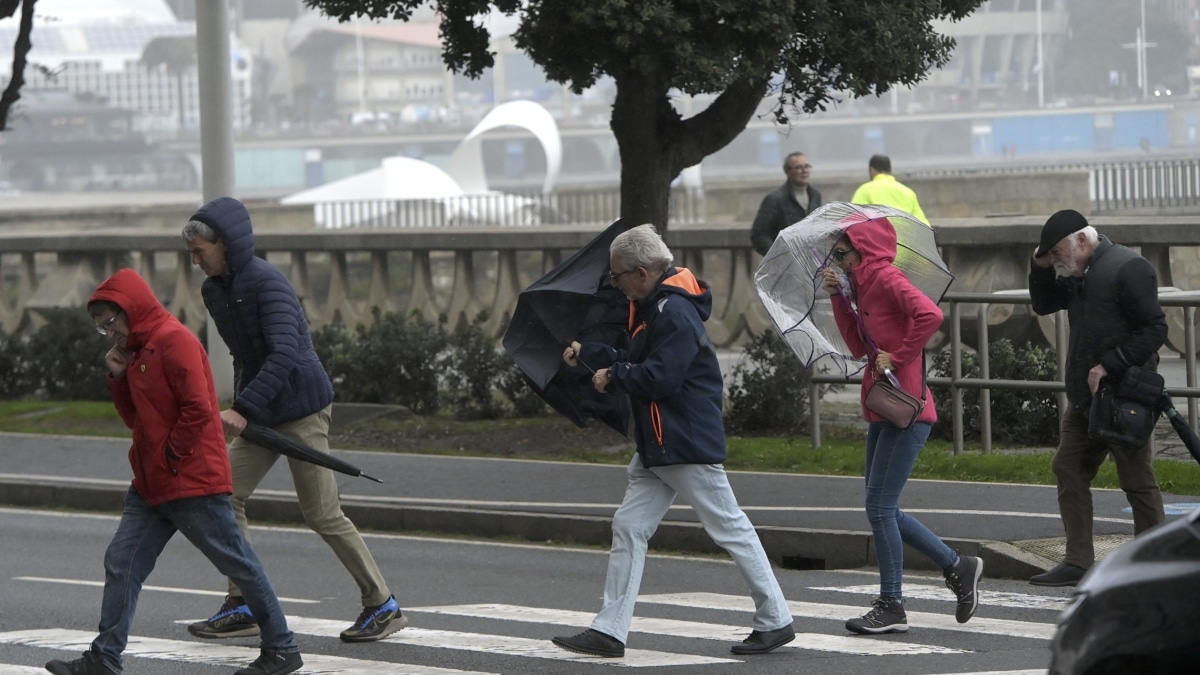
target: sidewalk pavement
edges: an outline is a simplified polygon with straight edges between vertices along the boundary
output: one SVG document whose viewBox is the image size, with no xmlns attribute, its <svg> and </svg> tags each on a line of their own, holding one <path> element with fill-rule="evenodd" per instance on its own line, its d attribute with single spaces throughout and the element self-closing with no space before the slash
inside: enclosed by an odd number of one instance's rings
<svg viewBox="0 0 1200 675">
<path fill-rule="evenodd" d="M 385 483 L 338 475 L 345 513 L 364 531 L 468 536 L 608 547 L 611 541 L 611 518 L 625 491 L 625 467 L 553 462 L 467 458 L 351 451 L 334 452 Z M 1058 563 L 1064 551 L 1054 487 L 1044 486 L 911 480 L 905 490 L 901 505 L 962 553 L 984 557 L 988 576 L 995 578 L 1026 578 Z M 777 565 L 801 569 L 855 568 L 877 564 L 864 510 L 862 478 L 742 472 L 729 472 L 738 501 L 757 527 L 770 559 Z M 131 475 L 127 460 L 128 440 L 0 433 L 4 470 L 0 475 L 0 505 L 119 512 Z M 303 525 L 285 462 L 277 462 L 247 506 L 251 521 Z M 1133 518 L 1121 491 L 1094 489 L 1096 542 L 1099 555 L 1130 539 Z M 653 549 L 707 553 L 719 551 L 702 531 L 689 507 L 677 503 L 651 540 Z M 1170 520 L 1200 505 L 1200 497 L 1165 496 Z M 930 562 L 910 549 L 904 563 L 910 569 L 931 569 Z"/>
</svg>

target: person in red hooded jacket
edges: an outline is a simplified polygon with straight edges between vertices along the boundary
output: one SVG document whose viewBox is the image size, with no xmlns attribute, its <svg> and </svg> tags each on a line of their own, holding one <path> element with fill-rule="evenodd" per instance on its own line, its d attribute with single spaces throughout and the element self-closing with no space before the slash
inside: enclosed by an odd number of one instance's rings
<svg viewBox="0 0 1200 675">
<path fill-rule="evenodd" d="M 908 631 L 902 596 L 903 548 L 906 543 L 935 562 L 943 572 L 947 585 L 957 598 L 956 620 L 963 624 L 973 616 L 978 604 L 977 586 L 984 568 L 981 558 L 958 555 L 922 523 L 898 508 L 900 494 L 937 418 L 932 395 L 925 383 L 924 347 L 944 320 L 940 308 L 912 284 L 894 264 L 897 246 L 896 230 L 887 218 L 881 217 L 847 226 L 831 253 L 834 264 L 823 271 L 822 286 L 829 294 L 840 333 L 854 356 L 870 359 L 860 392 L 862 402 L 876 380 L 891 370 L 904 391 L 925 401 L 917 420 L 907 428 L 899 428 L 863 406 L 863 414 L 868 424 L 865 467 L 866 511 L 873 533 L 881 575 L 881 592 L 866 615 L 846 621 L 846 629 L 862 635 Z M 838 282 L 843 273 L 849 281 L 850 291 L 844 294 Z"/>
<path fill-rule="evenodd" d="M 123 657 L 140 590 L 169 540 L 178 530 L 212 562 L 220 572 L 236 580 L 261 627 L 260 657 L 236 675 L 278 675 L 296 671 L 304 664 L 275 593 L 257 556 L 242 536 L 231 505 L 231 472 L 211 366 L 199 339 L 161 305 L 146 282 L 132 269 L 122 269 L 101 284 L 89 299 L 88 310 L 99 332 L 113 342 L 104 359 L 110 371 L 106 379 L 117 411 L 133 434 L 128 456 L 134 477 L 126 496 L 120 523 L 104 555 L 105 579 L 98 635 L 81 658 L 70 661 L 52 660 L 45 668 L 56 675 L 119 675 Z"/>
</svg>

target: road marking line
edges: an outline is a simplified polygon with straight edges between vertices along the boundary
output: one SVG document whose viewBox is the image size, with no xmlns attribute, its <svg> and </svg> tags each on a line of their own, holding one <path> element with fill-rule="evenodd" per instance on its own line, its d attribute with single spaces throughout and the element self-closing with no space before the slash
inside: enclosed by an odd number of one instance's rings
<svg viewBox="0 0 1200 675">
<path fill-rule="evenodd" d="M 440 649 L 454 649 L 496 654 L 629 667 L 651 667 L 705 665 L 741 662 L 736 660 L 647 650 L 627 649 L 624 658 L 601 658 L 566 651 L 553 645 L 549 639 L 535 639 L 454 631 L 414 628 L 410 627 L 391 634 L 379 641 Z M 292 616 L 286 617 L 290 628 L 297 634 L 336 638 L 344 627 L 344 622 Z"/>
<path fill-rule="evenodd" d="M 13 577 L 14 580 L 41 583 L 50 583 L 96 587 L 103 587 L 105 582 L 99 581 L 57 578 L 51 578 L 24 576 Z M 194 595 L 225 597 L 228 593 L 224 591 L 211 591 L 150 585 L 144 585 L 142 590 Z M 304 599 L 287 597 L 278 597 L 278 601 L 301 604 L 320 604 L 319 600 Z"/>
<path fill-rule="evenodd" d="M 1065 609 L 1072 599 L 1065 597 L 1058 597 L 1009 592 L 990 591 L 979 589 L 980 606 L 998 606 L 1022 609 L 1042 609 L 1059 612 Z M 957 598 L 944 586 L 904 583 L 903 594 L 905 599 L 911 598 L 955 602 Z M 809 587 L 809 590 L 853 593 L 874 596 L 879 595 L 879 586 L 876 584 L 834 587 Z"/>
<path fill-rule="evenodd" d="M 594 614 L 574 611 L 500 604 L 470 604 L 462 605 L 407 608 L 413 612 L 422 612 L 479 618 L 573 626 L 589 626 Z M 913 654 L 961 654 L 969 651 L 937 646 L 887 641 L 873 641 L 855 637 L 807 633 L 796 633 L 796 639 L 786 647 L 826 652 L 847 653 L 867 656 Z M 741 642 L 749 632 L 747 628 L 735 626 L 666 619 L 638 617 L 634 616 L 630 630 L 635 632 L 676 637 Z"/>
<path fill-rule="evenodd" d="M 131 636 L 124 655 L 149 659 L 243 668 L 258 656 L 258 647 L 244 647 L 220 644 Z M 316 654 L 302 653 L 304 664 L 302 672 L 311 675 L 486 675 L 480 671 L 468 671 L 419 665 L 401 664 Z M 95 633 L 70 630 L 28 630 L 0 633 L 0 644 L 10 644 L 75 652 L 70 658 L 77 658 L 77 654 L 89 649 Z"/>
<path fill-rule="evenodd" d="M 910 627 L 926 628 L 1047 640 L 1052 639 L 1055 629 L 1054 624 L 975 617 L 967 624 L 958 624 L 953 616 L 920 612 L 907 611 L 907 616 Z M 679 606 L 753 612 L 753 601 L 749 597 L 710 593 L 685 593 L 639 596 L 638 601 Z M 861 616 L 865 611 L 863 607 L 859 607 L 789 601 L 788 605 L 794 616 L 842 621 L 855 616 Z"/>
<path fill-rule="evenodd" d="M 944 673 L 938 675 L 1048 675 L 1047 669 L 1030 669 L 1027 670 L 993 671 L 982 671 L 966 673 Z"/>
<path fill-rule="evenodd" d="M 0 664 L 0 675 L 44 675 L 47 671 L 43 668 L 39 667 L 25 666 L 13 664 Z"/>
</svg>

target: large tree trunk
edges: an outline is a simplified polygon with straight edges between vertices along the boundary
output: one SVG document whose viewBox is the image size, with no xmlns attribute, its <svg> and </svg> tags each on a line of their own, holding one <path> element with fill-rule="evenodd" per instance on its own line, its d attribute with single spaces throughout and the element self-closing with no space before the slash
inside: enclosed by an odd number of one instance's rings
<svg viewBox="0 0 1200 675">
<path fill-rule="evenodd" d="M 767 80 L 739 80 L 734 82 L 704 111 L 686 120 L 672 106 L 668 97 L 668 88 L 643 75 L 623 75 L 616 78 L 617 93 L 613 107 L 611 126 L 618 144 L 621 163 L 621 217 L 638 224 L 651 223 L 665 236 L 667 231 L 671 181 L 683 170 L 724 147 L 744 129 L 766 92 Z"/>
<path fill-rule="evenodd" d="M 618 144 L 621 165 L 620 216 L 636 224 L 651 223 L 664 235 L 667 227 L 670 183 L 682 168 L 673 167 L 668 150 L 671 125 L 679 123 L 678 115 L 666 100 L 666 87 L 657 87 L 647 78 L 639 76 L 626 76 L 618 80 L 611 122 L 611 127 Z"/>
</svg>

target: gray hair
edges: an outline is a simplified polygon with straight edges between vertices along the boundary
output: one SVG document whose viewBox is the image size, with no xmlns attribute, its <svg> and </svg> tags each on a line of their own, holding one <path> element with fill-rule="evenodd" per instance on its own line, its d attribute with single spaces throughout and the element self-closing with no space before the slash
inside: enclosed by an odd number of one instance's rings
<svg viewBox="0 0 1200 675">
<path fill-rule="evenodd" d="M 1093 247 L 1097 245 L 1099 241 L 1099 235 L 1095 227 L 1089 225 L 1078 231 L 1083 234 L 1088 244 Z"/>
<path fill-rule="evenodd" d="M 214 244 L 218 242 L 219 237 L 215 231 L 208 225 L 202 221 L 190 220 L 183 228 L 181 234 L 185 243 L 190 243 L 199 237 L 209 243 Z"/>
<path fill-rule="evenodd" d="M 615 256 L 621 267 L 620 271 L 631 270 L 642 267 L 653 273 L 662 273 L 673 263 L 673 255 L 661 238 L 652 224 L 642 224 L 620 234 L 615 238 L 610 247 L 610 255 Z"/>
</svg>

